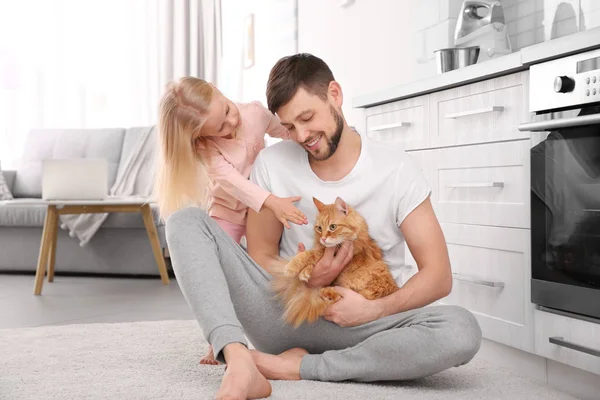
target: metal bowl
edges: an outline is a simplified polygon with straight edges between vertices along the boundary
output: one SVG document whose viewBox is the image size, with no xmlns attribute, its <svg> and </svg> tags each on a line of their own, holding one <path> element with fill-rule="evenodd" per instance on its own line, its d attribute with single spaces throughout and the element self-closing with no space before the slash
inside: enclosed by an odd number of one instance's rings
<svg viewBox="0 0 600 400">
<path fill-rule="evenodd" d="M 447 48 L 434 51 L 436 58 L 437 73 L 440 74 L 470 65 L 476 64 L 480 50 L 480 46 L 469 46 L 471 47 L 455 48 Z"/>
</svg>

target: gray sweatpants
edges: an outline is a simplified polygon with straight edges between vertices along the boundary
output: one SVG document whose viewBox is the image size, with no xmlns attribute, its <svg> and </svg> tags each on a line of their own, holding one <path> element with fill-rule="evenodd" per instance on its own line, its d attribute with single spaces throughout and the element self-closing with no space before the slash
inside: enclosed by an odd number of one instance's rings
<svg viewBox="0 0 600 400">
<path fill-rule="evenodd" d="M 305 348 L 310 354 L 303 358 L 300 372 L 302 379 L 329 381 L 355 380 L 360 381 L 407 380 L 431 375 L 452 367 L 464 364 L 471 360 L 480 348 L 481 330 L 474 316 L 465 309 L 454 306 L 432 306 L 397 314 L 355 327 L 342 327 L 323 319 L 309 325 L 303 325 L 296 330 L 282 321 L 282 307 L 270 290 L 269 275 L 204 212 L 196 208 L 185 208 L 171 215 L 166 222 L 166 236 L 177 281 L 218 360 L 224 361 L 222 349 L 228 344 L 237 342 L 247 345 L 246 336 L 257 350 L 272 354 L 277 354 L 294 347 Z"/>
</svg>

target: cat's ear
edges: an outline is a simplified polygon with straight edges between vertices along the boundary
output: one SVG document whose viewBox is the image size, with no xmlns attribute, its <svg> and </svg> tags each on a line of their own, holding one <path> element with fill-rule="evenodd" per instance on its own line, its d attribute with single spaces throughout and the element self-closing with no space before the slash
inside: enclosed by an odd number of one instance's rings
<svg viewBox="0 0 600 400">
<path fill-rule="evenodd" d="M 349 214 L 348 213 L 348 207 L 344 200 L 343 200 L 339 197 L 337 197 L 334 204 L 335 204 L 336 209 L 345 215 Z"/>
<path fill-rule="evenodd" d="M 320 201 L 314 197 L 313 196 L 313 201 L 319 212 L 320 212 L 325 208 L 325 204 L 324 204 Z"/>
</svg>

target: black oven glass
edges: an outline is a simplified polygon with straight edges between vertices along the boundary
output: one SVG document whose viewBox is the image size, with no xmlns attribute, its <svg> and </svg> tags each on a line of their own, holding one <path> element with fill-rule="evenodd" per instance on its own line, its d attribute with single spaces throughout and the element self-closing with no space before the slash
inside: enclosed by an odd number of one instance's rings
<svg viewBox="0 0 600 400">
<path fill-rule="evenodd" d="M 532 255 L 532 279 L 600 290 L 600 124 L 559 129 L 549 133 L 546 139 L 531 149 L 531 203 Z M 600 112 L 600 107 L 592 107 L 582 111 L 580 115 Z"/>
</svg>

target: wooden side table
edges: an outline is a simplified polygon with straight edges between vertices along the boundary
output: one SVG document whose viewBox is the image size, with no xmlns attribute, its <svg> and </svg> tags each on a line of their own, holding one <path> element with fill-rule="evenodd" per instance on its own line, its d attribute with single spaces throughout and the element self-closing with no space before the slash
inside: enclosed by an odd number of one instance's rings
<svg viewBox="0 0 600 400">
<path fill-rule="evenodd" d="M 54 201 L 34 200 L 36 204 L 42 204 L 47 205 L 47 211 L 43 229 L 36 272 L 34 290 L 35 295 L 41 295 L 45 275 L 47 270 L 48 283 L 54 281 L 56 246 L 59 223 L 59 215 L 72 214 L 103 213 L 128 212 L 141 212 L 144 223 L 163 284 L 169 284 L 168 275 L 151 209 L 145 199 L 133 198 L 110 198 L 102 201 Z"/>
</svg>

